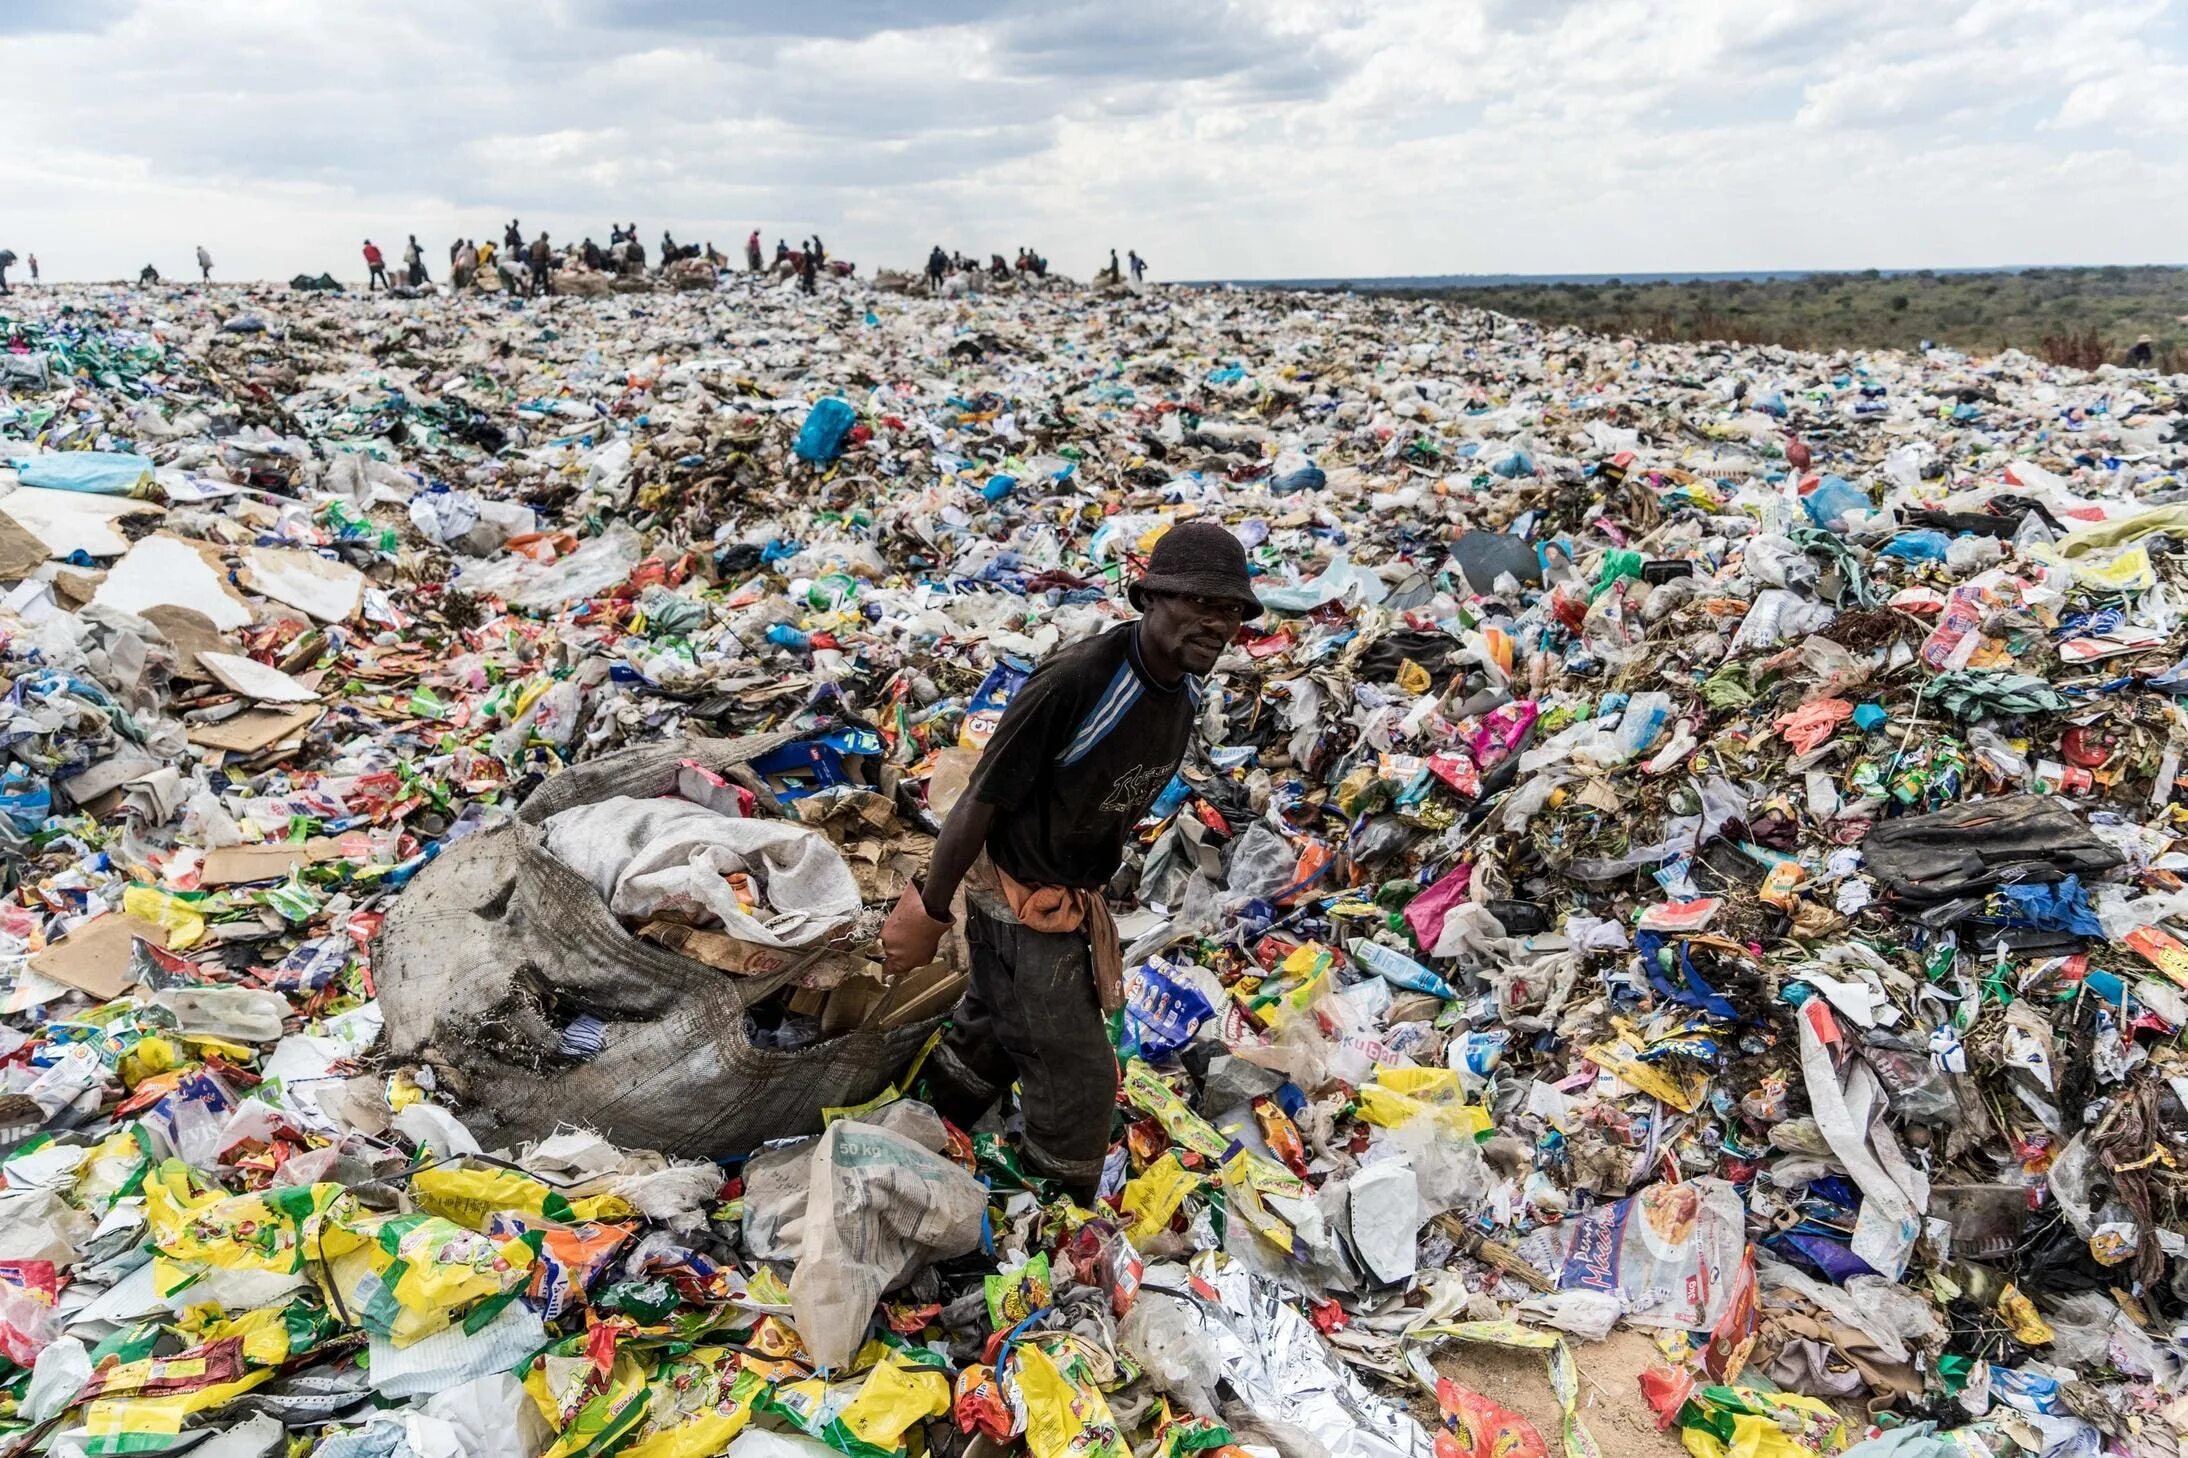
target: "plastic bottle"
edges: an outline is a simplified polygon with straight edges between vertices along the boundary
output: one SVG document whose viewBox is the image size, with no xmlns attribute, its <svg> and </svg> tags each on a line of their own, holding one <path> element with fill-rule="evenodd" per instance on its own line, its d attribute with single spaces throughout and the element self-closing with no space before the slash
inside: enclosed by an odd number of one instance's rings
<svg viewBox="0 0 2188 1458">
<path fill-rule="evenodd" d="M 806 651 L 810 646 L 810 635 L 784 623 L 769 625 L 765 635 L 768 641 L 778 646 L 795 651 Z"/>
<path fill-rule="evenodd" d="M 1442 978 L 1413 959 L 1394 949 L 1364 938 L 1352 938 L 1345 943 L 1348 953 L 1362 966 L 1400 988 L 1424 993 L 1447 1000 L 1456 1000 L 1458 995 Z"/>
</svg>

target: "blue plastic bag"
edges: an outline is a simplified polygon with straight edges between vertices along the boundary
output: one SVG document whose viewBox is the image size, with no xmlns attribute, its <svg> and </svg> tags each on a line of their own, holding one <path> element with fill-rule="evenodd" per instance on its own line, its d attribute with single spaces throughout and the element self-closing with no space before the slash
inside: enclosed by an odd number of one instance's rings
<svg viewBox="0 0 2188 1458">
<path fill-rule="evenodd" d="M 1871 511 L 1873 505 L 1867 494 L 1839 476 L 1829 475 L 1823 478 L 1816 487 L 1802 498 L 1804 508 L 1813 523 L 1818 527 L 1836 532 L 1842 529 L 1842 519 L 1850 513 Z"/>
<path fill-rule="evenodd" d="M 815 403 L 808 413 L 794 445 L 794 450 L 799 459 L 815 464 L 826 464 L 836 459 L 842 452 L 844 441 L 856 420 L 856 412 L 847 402 L 837 397 L 827 397 Z"/>
<path fill-rule="evenodd" d="M 115 496 L 126 496 L 150 479 L 154 468 L 151 460 L 135 454 L 85 451 L 9 457 L 8 464 L 16 471 L 22 486 Z"/>
<path fill-rule="evenodd" d="M 0 779 L 0 811 L 17 830 L 26 834 L 38 830 L 53 813 L 52 793 L 46 782 L 36 777 L 22 765 L 14 764 L 7 768 L 4 779 Z"/>
<path fill-rule="evenodd" d="M 2077 875 L 2069 875 L 2057 883 L 2023 883 L 2001 886 L 1998 893 L 2005 904 L 2007 924 L 2068 933 L 2089 937 L 2103 937 L 2105 932 L 2089 901 L 2087 893 Z"/>
<path fill-rule="evenodd" d="M 1524 452 L 1516 449 L 1492 465 L 1491 469 L 1494 474 L 1505 479 L 1517 479 L 1533 476 L 1536 467 L 1530 456 Z"/>
<path fill-rule="evenodd" d="M 1166 975 L 1171 965 L 1158 959 L 1133 967 L 1126 975 L 1124 991 L 1127 1031 L 1135 1037 L 1141 1054 L 1152 1062 L 1164 1059 L 1185 1046 L 1202 1023 L 1214 1015 L 1214 1008 L 1202 994 L 1189 985 Z"/>
<path fill-rule="evenodd" d="M 1941 531 L 1926 529 L 1900 533 L 1881 549 L 1882 555 L 1910 561 L 1946 561 L 1951 540 Z"/>
</svg>

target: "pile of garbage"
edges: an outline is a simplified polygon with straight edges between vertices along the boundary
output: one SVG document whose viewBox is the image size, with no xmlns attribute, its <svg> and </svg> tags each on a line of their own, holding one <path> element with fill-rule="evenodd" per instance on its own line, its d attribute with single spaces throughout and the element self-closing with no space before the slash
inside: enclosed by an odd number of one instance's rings
<svg viewBox="0 0 2188 1458">
<path fill-rule="evenodd" d="M 1653 1340 L 1639 1396 L 1696 1456 L 2174 1453 L 2188 1352 L 2188 824 L 2183 809 L 2184 380 L 1946 352 L 1826 356 L 1599 338 L 1434 304 L 1212 289 L 926 297 L 730 274 L 710 290 L 587 298 L 43 289 L 0 315 L 0 672 L 6 696 L 0 923 L 0 1442 L 8 1452 L 370 1458 L 913 1454 L 1022 1443 L 1037 1457 L 1592 1455 L 1587 1351 L 1622 1328 Z M 1129 968 L 1113 1146 L 1099 1201 L 1082 1209 L 1021 1165 L 1009 1105 L 965 1130 L 919 1101 L 921 1064 L 961 983 L 948 961 L 884 985 L 873 944 L 1015 687 L 1046 652 L 1128 616 L 1122 589 L 1163 530 L 1189 517 L 1222 521 L 1248 545 L 1266 609 L 1217 665 L 1199 734 L 1109 889 Z M 1454 1375 L 1469 1346 L 1539 1354 L 1558 1404 L 1539 1425 Z"/>
</svg>

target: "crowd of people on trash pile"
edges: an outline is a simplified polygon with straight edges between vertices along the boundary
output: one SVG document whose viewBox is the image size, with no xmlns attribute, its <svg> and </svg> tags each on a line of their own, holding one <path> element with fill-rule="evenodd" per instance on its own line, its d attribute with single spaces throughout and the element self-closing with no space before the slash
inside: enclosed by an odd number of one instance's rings
<svg viewBox="0 0 2188 1458">
<path fill-rule="evenodd" d="M 635 222 L 612 224 L 605 246 L 588 236 L 575 243 L 555 243 L 544 228 L 529 237 L 519 219 L 511 218 L 497 240 L 458 237 L 448 245 L 447 287 L 457 292 L 479 291 L 531 298 L 561 292 L 590 297 L 646 291 L 663 286 L 691 292 L 710 289 L 739 264 L 711 242 L 679 244 L 667 227 L 651 256 Z M 995 253 L 986 264 L 960 251 L 948 254 L 937 244 L 918 276 L 884 270 L 877 281 L 886 291 L 939 293 L 1043 284 L 1050 278 L 1048 259 L 1029 247 L 1020 247 L 1012 263 Z M 817 232 L 793 246 L 778 237 L 771 253 L 763 249 L 761 229 L 755 227 L 744 241 L 741 264 L 744 272 L 794 282 L 801 292 L 815 294 L 820 278 L 847 280 L 856 276 L 857 263 L 830 256 Z M 387 251 L 368 237 L 360 245 L 368 292 L 437 292 L 425 249 L 413 232 L 398 253 L 398 265 L 391 273 Z M 1097 273 L 1095 283 L 1121 289 L 1128 271 L 1135 288 L 1145 283 L 1146 262 L 1134 249 L 1123 265 L 1112 248 L 1107 267 Z M 342 286 L 331 273 L 295 275 L 290 287 L 306 292 L 341 292 Z M 201 243 L 194 250 L 201 283 L 211 283 L 215 263 Z M 148 261 L 137 274 L 138 285 L 151 288 L 167 281 L 156 266 Z M 0 250 L 0 294 L 9 293 L 6 272 L 19 261 L 13 250 Z M 39 282 L 39 261 L 34 253 L 27 258 L 31 282 Z"/>
<path fill-rule="evenodd" d="M 1416 302 L 1231 290 L 904 294 L 851 279 L 835 301 L 763 286 L 512 312 L 466 287 L 540 258 L 513 219 L 499 245 L 458 243 L 444 295 L 410 239 L 392 306 L 319 290 L 47 288 L 0 306 L 0 668 L 8 707 L 0 804 L 0 1440 L 18 1452 L 316 1458 L 888 1457 L 1022 1443 L 1038 1458 L 1586 1458 L 1589 1347 L 1622 1326 L 1654 1339 L 1643 1397 L 1696 1458 L 2173 1454 L 2187 1425 L 2188 964 L 2182 379 L 1997 358 L 1636 343 Z M 1025 869 L 1057 846 L 1108 879 L 1074 894 L 1079 960 L 1036 997 Z M 1541 1426 L 1452 1375 L 1466 1345 L 1534 1353 L 1559 1402 Z M 1065 769 L 1124 763 L 1111 796 L 1068 810 Z M 658 266 L 623 225 L 583 272 Z M 1081 1006 L 1064 1064 L 1044 1023 Z"/>
</svg>

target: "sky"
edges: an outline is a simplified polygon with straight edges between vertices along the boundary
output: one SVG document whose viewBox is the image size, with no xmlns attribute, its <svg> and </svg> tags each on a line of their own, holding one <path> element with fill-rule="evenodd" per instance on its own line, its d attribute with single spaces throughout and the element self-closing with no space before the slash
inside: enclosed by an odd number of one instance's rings
<svg viewBox="0 0 2188 1458">
<path fill-rule="evenodd" d="M 982 255 L 1030 244 L 1077 277 L 1136 246 L 1159 279 L 2188 262 L 2188 4 L 2156 0 L 756 0 L 361 0 L 0 0 L 0 73 L 9 80 L 8 137 L 0 147 L 0 247 L 39 255 L 46 278 L 116 278 L 149 262 L 177 277 L 204 243 L 221 278 L 357 275 L 366 236 L 394 255 L 415 231 L 439 277 L 455 236 L 497 237 L 511 216 L 559 240 L 605 236 L 614 218 L 735 252 L 755 225 L 769 246 L 818 231 L 832 255 L 874 266 L 918 267 L 931 243 Z"/>
</svg>

